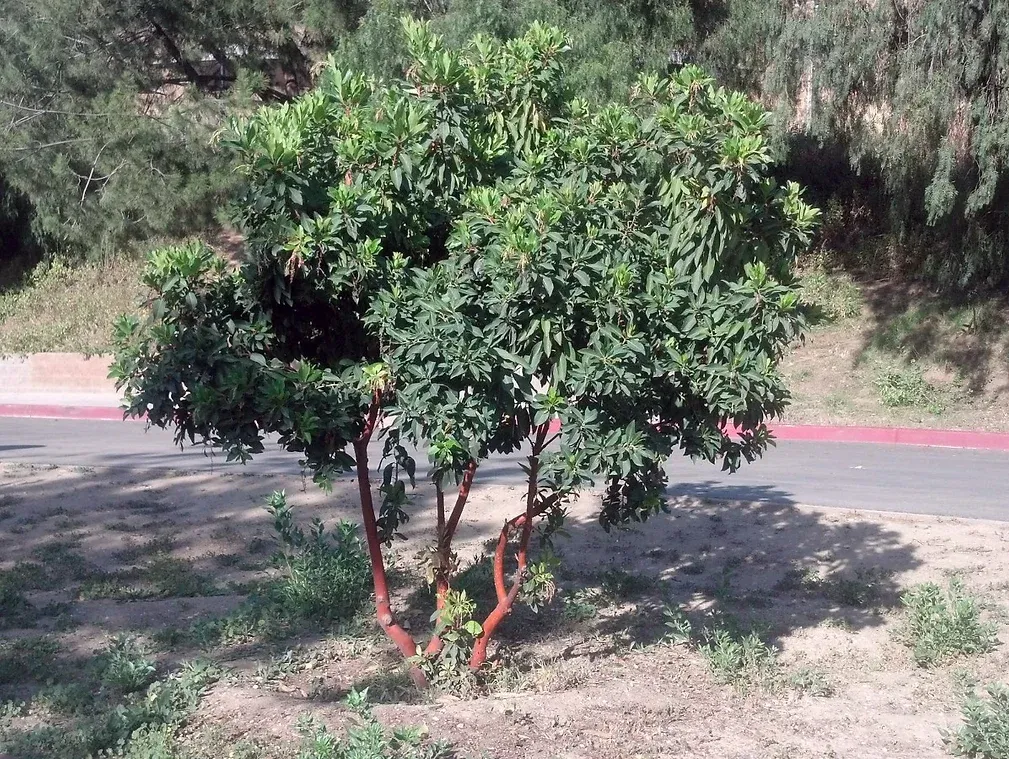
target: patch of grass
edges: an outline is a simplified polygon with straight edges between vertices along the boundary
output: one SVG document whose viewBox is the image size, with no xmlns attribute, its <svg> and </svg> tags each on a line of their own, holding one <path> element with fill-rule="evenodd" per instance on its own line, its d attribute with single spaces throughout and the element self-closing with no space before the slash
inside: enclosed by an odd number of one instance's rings
<svg viewBox="0 0 1009 759">
<path fill-rule="evenodd" d="M 820 267 L 805 273 L 799 281 L 802 301 L 812 310 L 812 323 L 831 323 L 853 318 L 861 313 L 863 302 L 862 292 L 849 276 L 839 273 L 830 272 Z"/>
<path fill-rule="evenodd" d="M 5 582 L 0 582 L 0 629 L 33 626 L 36 618 L 36 608 L 15 585 Z"/>
<path fill-rule="evenodd" d="M 840 605 L 858 608 L 867 608 L 880 601 L 882 594 L 882 585 L 887 575 L 877 568 L 859 568 L 851 575 L 835 572 L 822 577 L 815 569 L 809 568 L 794 567 L 787 572 L 785 576 L 776 586 L 777 590 L 792 591 L 802 591 L 819 595 Z"/>
<path fill-rule="evenodd" d="M 36 681 L 52 673 L 53 661 L 60 651 L 60 645 L 55 639 L 45 636 L 38 637 L 24 637 L 11 640 L 0 640 L 0 685 L 20 684 L 29 681 Z"/>
<path fill-rule="evenodd" d="M 32 628 L 43 618 L 64 616 L 63 628 L 68 619 L 69 605 L 60 603 L 48 604 L 39 608 L 29 600 L 20 589 L 19 585 L 11 582 L 8 578 L 0 576 L 0 629 L 23 628 Z"/>
<path fill-rule="evenodd" d="M 342 522 L 329 534 L 317 519 L 307 536 L 295 523 L 293 514 L 282 493 L 274 493 L 269 503 L 281 547 L 272 559 L 281 572 L 280 576 L 262 585 L 235 611 L 221 618 L 199 621 L 186 630 L 171 628 L 160 632 L 154 637 L 160 645 L 171 648 L 193 645 L 204 649 L 240 643 L 284 640 L 307 623 L 324 624 L 351 624 L 360 608 L 370 595 L 370 565 L 354 525 Z"/>
<path fill-rule="evenodd" d="M 945 593 L 936 583 L 923 583 L 912 588 L 900 598 L 907 611 L 907 623 L 902 637 L 912 649 L 915 661 L 921 666 L 933 666 L 961 655 L 979 654 L 993 650 L 998 641 L 995 624 L 981 622 L 979 602 L 966 591 L 961 581 L 952 579 Z"/>
<path fill-rule="evenodd" d="M 101 574 L 100 570 L 79 553 L 79 540 L 53 540 L 38 547 L 32 552 L 32 556 L 41 567 L 44 574 L 44 582 L 49 587 L 57 587 L 76 582 Z"/>
<path fill-rule="evenodd" d="M 83 682 L 54 682 L 38 690 L 32 699 L 32 709 L 40 708 L 57 715 L 64 716 L 84 715 L 94 708 L 97 691 L 88 684 Z"/>
<path fill-rule="evenodd" d="M 219 672 L 215 667 L 201 663 L 188 663 L 170 675 L 132 693 L 126 693 L 120 688 L 103 686 L 102 680 L 81 683 L 93 694 L 90 703 L 70 701 L 74 718 L 57 723 L 51 720 L 32 719 L 22 723 L 12 719 L 0 729 L 0 750 L 23 759 L 88 759 L 92 757 L 112 757 L 124 759 L 176 759 L 176 733 L 198 705 L 208 685 L 218 678 Z M 82 668 L 84 672 L 93 671 L 101 678 L 108 670 L 101 665 L 109 661 L 103 653 L 96 660 L 96 665 Z M 51 699 L 31 703 L 30 712 L 45 708 Z M 124 683 L 136 683 L 127 678 Z"/>
<path fill-rule="evenodd" d="M 636 573 L 629 572 L 623 569 L 614 567 L 606 570 L 601 577 L 602 592 L 614 600 L 620 601 L 633 600 L 647 594 L 655 588 L 655 580 L 650 577 Z"/>
<path fill-rule="evenodd" d="M 0 354 L 20 354 L 55 351 L 72 351 L 94 354 L 108 351 L 113 322 L 119 314 L 133 311 L 143 291 L 140 279 L 143 261 L 124 258 L 112 258 L 103 263 L 71 264 L 57 259 L 37 266 L 19 287 L 0 292 Z"/>
<path fill-rule="evenodd" d="M 744 631 L 729 617 L 722 615 L 713 617 L 710 624 L 696 632 L 692 623 L 681 611 L 667 608 L 664 613 L 666 630 L 666 641 L 689 645 L 703 655 L 717 681 L 744 691 L 754 688 L 774 688 L 779 678 L 779 667 L 776 648 L 767 645 L 754 630 Z"/>
<path fill-rule="evenodd" d="M 962 711 L 964 723 L 958 730 L 944 733 L 943 737 L 954 755 L 979 759 L 1005 759 L 1009 754 L 1009 686 L 1002 684 L 992 684 L 987 687 L 987 699 L 973 694 L 968 697 L 964 704 Z"/>
<path fill-rule="evenodd" d="M 901 407 L 910 407 L 923 409 L 934 415 L 941 415 L 947 407 L 948 399 L 943 391 L 925 379 L 923 369 L 913 363 L 905 367 L 884 369 L 876 378 L 875 383 L 880 395 L 880 401 L 885 406 L 894 408 Z"/>
<path fill-rule="evenodd" d="M 160 554 L 141 566 L 113 572 L 94 575 L 82 583 L 78 591 L 78 597 L 84 600 L 102 599 L 125 600 L 136 600 L 156 598 L 180 598 L 218 595 L 223 592 L 211 578 L 195 570 L 190 561 Z"/>
<path fill-rule="evenodd" d="M 121 519 L 114 522 L 105 524 L 105 529 L 111 531 L 128 533 L 137 531 L 139 528 L 129 524 L 126 520 Z"/>
<path fill-rule="evenodd" d="M 166 535 L 151 538 L 141 543 L 130 543 L 114 554 L 115 558 L 120 561 L 126 563 L 136 562 L 138 559 L 170 553 L 175 545 L 174 539 Z"/>
<path fill-rule="evenodd" d="M 218 618 L 201 619 L 187 628 L 170 627 L 155 634 L 153 639 L 161 646 L 168 649 L 193 646 L 203 649 L 209 649 L 218 646 L 264 641 L 279 641 L 288 638 L 297 628 L 296 621 L 262 596 L 255 595 L 234 612 Z"/>
</svg>

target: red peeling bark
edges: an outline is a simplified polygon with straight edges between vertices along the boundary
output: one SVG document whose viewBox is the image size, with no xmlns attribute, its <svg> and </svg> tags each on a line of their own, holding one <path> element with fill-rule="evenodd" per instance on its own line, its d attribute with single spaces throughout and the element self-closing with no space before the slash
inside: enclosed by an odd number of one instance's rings
<svg viewBox="0 0 1009 759">
<path fill-rule="evenodd" d="M 412 636 L 397 622 L 391 606 L 388 582 L 377 525 L 369 475 L 367 448 L 377 423 L 380 400 L 376 397 L 371 404 L 363 433 L 353 441 L 364 529 L 371 563 L 377 618 L 380 625 L 405 658 L 409 659 L 417 654 L 417 646 Z M 423 673 L 415 667 L 411 669 L 411 677 L 418 687 L 426 687 L 427 683 Z"/>
<path fill-rule="evenodd" d="M 472 669 L 479 669 L 486 661 L 488 647 L 502 621 L 511 611 L 525 578 L 528 555 L 528 547 L 534 519 L 543 512 L 542 505 L 537 503 L 539 458 L 544 448 L 549 426 L 544 424 L 539 427 L 529 460 L 528 484 L 525 513 L 506 522 L 500 534 L 494 560 L 494 583 L 498 602 L 483 623 L 481 635 L 475 641 L 469 664 Z M 521 527 L 521 534 L 517 555 L 517 567 L 515 577 L 511 588 L 506 590 L 504 566 L 510 530 Z"/>
</svg>

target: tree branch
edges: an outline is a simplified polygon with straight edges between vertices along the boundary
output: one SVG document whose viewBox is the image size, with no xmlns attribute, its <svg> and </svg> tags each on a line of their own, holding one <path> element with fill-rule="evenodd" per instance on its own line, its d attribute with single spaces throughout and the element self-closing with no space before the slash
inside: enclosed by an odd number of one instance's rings
<svg viewBox="0 0 1009 759">
<path fill-rule="evenodd" d="M 388 583 L 377 526 L 369 476 L 367 448 L 377 424 L 380 407 L 380 398 L 377 392 L 370 405 L 362 435 L 353 441 L 363 521 L 372 570 L 377 619 L 380 625 L 405 658 L 409 659 L 417 654 L 417 646 L 412 636 L 397 622 L 391 606 Z M 418 687 L 426 687 L 426 677 L 417 667 L 411 667 L 411 677 Z"/>
<path fill-rule="evenodd" d="M 199 73 L 193 64 L 184 57 L 181 51 L 174 41 L 160 25 L 152 19 L 148 19 L 156 35 L 162 42 L 167 52 L 176 62 L 190 81 L 195 82 L 199 79 Z"/>
<path fill-rule="evenodd" d="M 494 561 L 494 580 L 498 603 L 482 624 L 482 632 L 475 642 L 470 661 L 470 667 L 477 670 L 486 660 L 488 646 L 501 622 L 510 613 L 524 581 L 528 560 L 528 548 L 534 520 L 548 508 L 547 503 L 538 501 L 538 479 L 541 456 L 549 430 L 549 424 L 539 425 L 529 460 L 528 484 L 525 513 L 505 523 L 500 534 Z M 514 527 L 522 527 L 517 556 L 517 567 L 512 587 L 505 592 L 504 563 L 509 532 Z"/>
</svg>

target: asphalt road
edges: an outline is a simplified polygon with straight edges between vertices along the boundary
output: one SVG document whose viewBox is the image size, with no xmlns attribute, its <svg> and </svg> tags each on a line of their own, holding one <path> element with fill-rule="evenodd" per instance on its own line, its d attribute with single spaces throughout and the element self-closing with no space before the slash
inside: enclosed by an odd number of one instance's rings
<svg viewBox="0 0 1009 759">
<path fill-rule="evenodd" d="M 1009 521 L 1009 452 L 847 443 L 781 442 L 759 461 L 730 476 L 707 463 L 693 463 L 683 457 L 670 461 L 668 468 L 671 492 L 721 500 L 762 501 L 991 519 Z M 4 418 L 0 420 L 0 461 L 135 469 L 222 470 L 242 465 L 225 463 L 222 455 L 210 456 L 201 448 L 181 451 L 173 445 L 171 434 L 133 422 L 78 421 Z M 298 473 L 297 457 L 274 448 L 257 457 L 247 468 L 258 473 Z M 498 457 L 482 465 L 480 481 L 518 482 L 522 475 L 509 457 Z"/>
</svg>

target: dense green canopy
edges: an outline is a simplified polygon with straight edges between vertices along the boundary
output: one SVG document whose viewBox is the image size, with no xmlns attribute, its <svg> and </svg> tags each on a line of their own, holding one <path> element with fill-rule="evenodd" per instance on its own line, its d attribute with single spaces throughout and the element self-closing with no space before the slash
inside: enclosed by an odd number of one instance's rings
<svg viewBox="0 0 1009 759">
<path fill-rule="evenodd" d="M 157 237 L 179 237 L 226 217 L 236 186 L 230 155 L 215 148 L 214 137 L 229 116 L 264 100 L 283 100 L 306 89 L 330 51 L 345 67 L 387 76 L 401 73 L 406 56 L 397 21 L 405 14 L 428 19 L 450 44 L 460 44 L 478 32 L 509 40 L 535 20 L 567 27 L 573 39 L 567 93 L 595 102 L 625 98 L 639 70 L 672 71 L 687 62 L 698 63 L 724 84 L 757 97 L 774 113 L 773 142 L 788 175 L 812 186 L 822 204 L 831 207 L 825 234 L 843 230 L 843 248 L 882 238 L 905 270 L 965 290 L 1001 284 L 1009 271 L 1009 239 L 1004 232 L 1006 85 L 1008 12 L 1002 4 L 971 0 L 793 2 L 789 0 L 627 0 L 603 3 L 586 0 L 314 0 L 289 8 L 273 0 L 220 0 L 158 3 L 63 0 L 4 1 L 0 9 L 0 175 L 20 196 L 0 201 L 0 229 L 24 229 L 27 216 L 49 250 L 102 251 Z M 8 240 L 24 240 L 20 232 L 3 232 Z"/>
<path fill-rule="evenodd" d="M 594 481 L 606 486 L 599 522 L 605 527 L 643 520 L 661 508 L 665 460 L 678 453 L 719 463 L 730 471 L 762 454 L 768 443 L 767 421 L 782 411 L 787 395 L 776 362 L 805 325 L 793 274 L 796 257 L 807 248 L 819 214 L 801 200 L 799 188 L 773 178 L 765 110 L 742 94 L 720 88 L 695 65 L 670 76 L 641 75 L 624 103 L 595 104 L 565 97 L 564 58 L 571 46 L 563 31 L 537 23 L 508 43 L 480 34 L 459 49 L 447 45 L 428 24 L 406 19 L 408 63 L 399 79 L 381 79 L 328 66 L 313 92 L 235 123 L 228 139 L 247 187 L 237 204 L 249 254 L 239 272 L 197 245 L 170 248 L 154 255 L 145 280 L 155 294 L 143 318 L 124 317 L 117 327 L 116 375 L 131 413 L 175 430 L 180 440 L 213 442 L 242 460 L 261 451 L 270 432 L 326 485 L 339 471 L 355 467 L 374 576 L 378 619 L 405 656 L 414 660 L 418 646 L 391 611 L 380 543 L 391 540 L 408 513 L 402 473 L 412 481 L 415 467 L 401 440 L 429 453 L 438 506 L 430 576 L 437 586 L 439 623 L 427 651 L 433 679 L 447 659 L 457 663 L 463 633 L 475 636 L 469 665 L 479 668 L 495 630 L 517 599 L 553 584 L 547 555 L 537 565 L 527 559 L 533 526 L 545 518 L 547 535 L 564 523 L 564 504 Z M 445 609 L 467 607 L 451 594 L 452 540 L 474 479 L 489 454 L 528 450 L 526 508 L 503 527 L 494 566 L 497 607 L 482 623 Z M 381 436 L 393 461 L 383 470 L 382 505 L 373 508 L 368 443 Z M 506 546 L 513 530 L 519 533 L 516 578 L 506 591 Z M 449 517 L 444 494 L 453 476 L 460 487 Z"/>
</svg>

